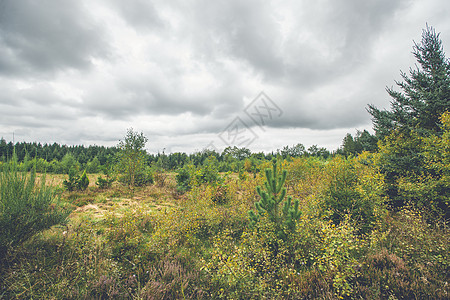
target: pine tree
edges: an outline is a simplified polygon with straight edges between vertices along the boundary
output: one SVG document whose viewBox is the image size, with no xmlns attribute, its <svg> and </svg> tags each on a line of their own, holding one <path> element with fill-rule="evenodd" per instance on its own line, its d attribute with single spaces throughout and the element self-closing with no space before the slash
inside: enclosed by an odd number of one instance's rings
<svg viewBox="0 0 450 300">
<path fill-rule="evenodd" d="M 286 198 L 286 189 L 284 186 L 287 174 L 287 170 L 282 170 L 280 175 L 277 171 L 277 159 L 272 159 L 272 169 L 269 168 L 265 170 L 266 181 L 264 182 L 265 191 L 259 185 L 256 190 L 259 196 L 261 197 L 260 201 L 255 203 L 256 211 L 256 215 L 252 210 L 248 212 L 251 225 L 254 226 L 260 219 L 262 217 L 266 216 L 271 222 L 275 223 L 278 233 L 282 238 L 284 235 L 283 230 L 283 226 L 292 231 L 295 230 L 296 221 L 300 218 L 301 214 L 299 210 L 299 202 L 297 198 L 292 204 L 292 197 L 288 196 L 285 201 L 282 209 L 280 211 L 280 203 Z"/>
<path fill-rule="evenodd" d="M 425 136 L 431 133 L 441 133 L 442 129 L 439 119 L 442 114 L 450 109 L 450 61 L 446 58 L 439 35 L 432 27 L 427 25 L 426 29 L 423 31 L 421 43 L 414 43 L 413 49 L 413 53 L 419 65 L 415 69 L 411 68 L 408 74 L 401 72 L 403 82 L 395 82 L 402 91 L 397 91 L 392 88 L 387 88 L 388 94 L 393 98 L 390 111 L 380 110 L 373 105 L 369 105 L 368 111 L 373 117 L 374 128 L 378 137 L 383 138 L 390 134 L 394 129 L 398 129 L 402 131 L 409 130 L 417 130 L 420 135 Z"/>
<path fill-rule="evenodd" d="M 82 191 L 86 190 L 89 185 L 89 180 L 86 173 L 86 170 L 84 170 L 84 171 L 79 179 L 77 183 L 77 188 Z"/>
<path fill-rule="evenodd" d="M 34 167 L 31 172 L 23 172 L 19 171 L 17 157 L 13 149 L 13 154 L 12 159 L 0 166 L 0 263 L 12 246 L 19 246 L 34 235 L 58 224 L 65 224 L 70 211 L 60 205 L 56 192 L 45 183 L 45 176 L 38 180 Z"/>
</svg>

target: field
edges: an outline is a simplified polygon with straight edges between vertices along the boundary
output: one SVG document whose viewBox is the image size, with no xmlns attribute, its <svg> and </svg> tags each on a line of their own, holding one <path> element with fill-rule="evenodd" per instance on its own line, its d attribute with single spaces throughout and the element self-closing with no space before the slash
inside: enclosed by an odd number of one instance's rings
<svg viewBox="0 0 450 300">
<path fill-rule="evenodd" d="M 176 173 L 168 173 L 166 181 L 133 188 L 117 183 L 107 189 L 99 189 L 94 183 L 99 174 L 89 174 L 90 184 L 86 191 L 65 192 L 61 183 L 68 176 L 47 174 L 46 183 L 56 188 L 62 203 L 71 209 L 68 225 L 58 225 L 37 235 L 9 253 L 2 265 L 0 298 L 91 299 L 206 299 L 215 298 L 238 299 L 306 299 L 313 298 L 332 299 L 347 298 L 380 299 L 421 299 L 426 298 L 447 299 L 449 291 L 449 234 L 445 223 L 438 221 L 431 225 L 423 211 L 408 206 L 396 211 L 388 210 L 382 197 L 383 179 L 375 167 L 366 165 L 364 158 L 349 159 L 337 158 L 326 160 L 307 158 L 284 160 L 279 166 L 288 171 L 285 183 L 288 195 L 298 200 L 300 216 L 293 227 L 279 227 L 275 221 L 261 216 L 256 224 L 251 224 L 248 213 L 260 199 L 256 187 L 266 180 L 264 173 L 220 173 L 217 182 L 193 182 L 187 192 L 181 193 L 177 188 Z M 337 196 L 347 206 L 343 208 L 334 205 Z M 270 161 L 260 167 L 270 167 Z"/>
</svg>

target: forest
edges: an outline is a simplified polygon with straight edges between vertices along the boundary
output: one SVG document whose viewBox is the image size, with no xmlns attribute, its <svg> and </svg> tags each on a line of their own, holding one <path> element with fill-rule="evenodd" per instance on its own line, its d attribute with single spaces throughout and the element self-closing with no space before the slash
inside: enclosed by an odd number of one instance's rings
<svg viewBox="0 0 450 300">
<path fill-rule="evenodd" d="M 78 169 L 87 169 L 91 173 L 101 172 L 107 166 L 116 163 L 118 147 L 92 146 L 68 146 L 55 143 L 51 145 L 46 144 L 21 142 L 7 142 L 3 137 L 0 141 L 0 162 L 5 162 L 15 154 L 19 163 L 23 163 L 21 167 L 28 171 L 35 162 L 37 171 L 59 174 L 67 174 L 71 160 L 75 163 Z M 220 153 L 214 150 L 206 149 L 190 154 L 177 152 L 168 154 L 164 152 L 155 154 L 145 153 L 145 161 L 148 166 L 158 163 L 166 170 L 176 170 L 189 162 L 197 166 L 203 164 L 207 157 L 213 156 L 221 163 L 220 170 L 223 172 L 240 169 L 245 159 L 262 160 L 269 160 L 273 157 L 282 156 L 283 158 L 292 157 L 311 156 L 327 158 L 333 154 L 325 148 L 314 145 L 307 149 L 300 143 L 292 146 L 287 146 L 270 153 L 259 152 L 255 153 L 244 147 L 228 146 Z M 375 149 L 376 145 L 376 137 L 365 131 L 358 134 L 354 141 L 350 133 L 345 139 L 343 148 L 338 149 L 334 152 L 347 155 L 360 153 L 364 150 Z M 359 135 L 363 135 L 364 144 L 358 141 Z M 366 142 L 364 138 L 370 138 Z"/>
<path fill-rule="evenodd" d="M 418 63 L 387 91 L 392 106 L 387 110 L 369 104 L 367 110 L 372 118 L 374 135 L 365 130 L 343 137 L 342 146 L 331 152 L 316 145 L 306 148 L 300 143 L 267 153 L 252 153 L 249 149 L 229 146 L 221 152 L 206 150 L 195 153 L 147 153 L 145 149 L 148 139 L 143 133 L 130 128 L 115 147 L 66 145 L 0 141 L 0 299 L 356 299 L 450 299 L 449 209 L 450 187 L 450 61 L 445 55 L 439 35 L 429 26 L 423 32 L 421 42 L 413 44 L 413 54 Z"/>
</svg>

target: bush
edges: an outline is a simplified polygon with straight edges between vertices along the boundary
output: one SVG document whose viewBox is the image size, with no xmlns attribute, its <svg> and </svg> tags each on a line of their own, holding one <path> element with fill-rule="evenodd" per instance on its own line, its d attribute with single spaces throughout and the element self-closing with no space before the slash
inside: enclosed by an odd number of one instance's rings
<svg viewBox="0 0 450 300">
<path fill-rule="evenodd" d="M 86 170 L 85 170 L 77 183 L 77 185 L 78 189 L 82 191 L 86 190 L 89 185 L 89 180 L 86 174 Z"/>
<path fill-rule="evenodd" d="M 181 193 L 185 193 L 191 189 L 191 179 L 193 172 L 194 174 L 195 167 L 192 165 L 185 164 L 178 172 L 176 176 L 177 187 L 177 191 Z"/>
<path fill-rule="evenodd" d="M 380 143 L 379 158 L 378 165 L 385 175 L 386 179 L 387 193 L 392 207 L 399 209 L 404 206 L 412 205 L 416 208 L 427 211 L 427 217 L 430 222 L 434 222 L 438 218 L 450 219 L 450 143 L 450 113 L 446 112 L 440 116 L 441 133 L 431 133 L 423 137 L 418 129 L 400 132 L 394 131 Z"/>
<path fill-rule="evenodd" d="M 394 254 L 390 253 L 385 249 L 381 250 L 367 256 L 364 260 L 362 264 L 361 274 L 357 280 L 357 284 L 356 295 L 364 299 L 416 299 L 425 298 L 435 292 L 433 299 L 445 299 L 440 292 L 431 290 L 428 283 L 422 282 L 415 277 L 412 270 L 408 267 L 404 260 Z M 427 288 L 429 290 L 424 293 Z"/>
<path fill-rule="evenodd" d="M 167 172 L 164 169 L 156 167 L 153 172 L 154 181 L 156 182 L 157 186 L 162 187 L 164 187 L 169 176 Z"/>
<path fill-rule="evenodd" d="M 123 184 L 133 186 L 135 187 L 142 186 L 149 184 L 153 184 L 154 180 L 152 171 L 150 167 L 146 167 L 142 169 L 137 171 L 134 175 L 134 178 L 131 182 L 129 175 L 124 175 L 120 176 L 118 180 Z"/>
<path fill-rule="evenodd" d="M 86 190 L 89 185 L 89 180 L 86 174 L 86 169 L 81 176 L 77 175 L 77 173 L 76 169 L 72 168 L 71 168 L 69 172 L 69 176 L 68 180 L 63 180 L 63 184 L 68 191 L 72 191 L 77 190 L 83 191 Z"/>
<path fill-rule="evenodd" d="M 213 297 L 220 298 L 226 295 L 231 298 L 244 299 L 339 299 L 345 297 L 351 297 L 354 290 L 353 282 L 358 273 L 358 262 L 363 254 L 367 243 L 356 235 L 356 229 L 349 223 L 348 219 L 344 219 L 339 226 L 335 226 L 331 221 L 323 221 L 313 212 L 308 216 L 302 215 L 294 233 L 290 232 L 286 240 L 280 239 L 276 225 L 266 217 L 261 218 L 252 231 L 245 231 L 236 240 L 236 234 L 229 230 L 225 230 L 213 239 L 213 246 L 209 257 L 205 257 L 203 268 L 211 277 L 212 287 L 219 286 L 218 290 L 212 290 Z"/>
<path fill-rule="evenodd" d="M 98 173 L 100 166 L 100 162 L 97 157 L 96 155 L 91 161 L 87 163 L 87 172 L 91 174 L 96 173 Z"/>
<path fill-rule="evenodd" d="M 415 140 L 417 145 L 417 149 L 419 162 L 415 163 L 415 166 L 420 166 L 420 169 L 414 171 L 411 167 L 406 174 L 400 174 L 393 185 L 397 188 L 398 197 L 404 202 L 412 205 L 417 208 L 426 210 L 428 220 L 433 222 L 438 218 L 443 218 L 448 221 L 450 218 L 450 122 L 450 113 L 444 113 L 441 118 L 443 134 L 439 135 L 432 135 L 425 137 L 419 137 L 418 134 L 412 134 L 408 137 L 408 141 Z M 390 155 L 395 149 L 403 147 L 409 143 L 404 142 L 390 145 L 386 142 L 381 148 L 385 156 Z"/>
<path fill-rule="evenodd" d="M 322 191 L 322 206 L 333 222 L 338 225 L 348 213 L 353 220 L 357 222 L 360 228 L 361 233 L 368 233 L 376 221 L 377 214 L 381 211 L 383 198 L 381 196 L 384 190 L 383 177 L 375 168 L 366 165 L 369 158 L 363 155 L 356 159 L 346 159 L 338 157 L 333 160 L 327 165 L 326 170 L 328 177 L 326 182 Z"/>
<path fill-rule="evenodd" d="M 111 175 L 112 171 L 111 168 L 105 167 L 103 170 L 104 175 L 105 173 L 106 178 L 101 177 L 103 176 L 98 176 L 97 180 L 95 184 L 101 189 L 111 188 L 112 184 L 116 179 L 115 175 L 113 178 Z"/>
<path fill-rule="evenodd" d="M 114 182 L 115 178 L 106 178 L 106 179 L 100 176 L 99 175 L 95 184 L 101 189 L 106 189 L 110 187 L 111 187 L 112 183 Z"/>
<path fill-rule="evenodd" d="M 176 176 L 177 185 L 177 189 L 179 193 L 184 193 L 191 190 L 194 186 L 199 186 L 202 184 L 210 184 L 214 185 L 223 183 L 223 179 L 220 175 L 217 167 L 218 163 L 215 157 L 211 156 L 206 159 L 203 165 L 196 168 L 193 164 L 186 164 L 181 168 Z"/>
<path fill-rule="evenodd" d="M 150 167 L 146 166 L 142 171 L 137 173 L 136 175 L 135 182 L 135 186 L 143 186 L 149 184 L 153 184 L 154 182 L 153 173 Z"/>
<path fill-rule="evenodd" d="M 3 166 L 0 176 L 0 260 L 6 255 L 7 250 L 11 247 L 19 245 L 35 234 L 49 228 L 54 225 L 61 224 L 66 222 L 69 211 L 60 207 L 56 201 L 56 197 L 54 191 L 49 187 L 45 186 L 45 177 L 41 179 L 40 186 L 36 186 L 36 175 L 35 171 L 28 173 L 22 173 L 17 170 L 17 162 L 14 160 Z"/>
<path fill-rule="evenodd" d="M 229 198 L 228 191 L 228 186 L 226 182 L 222 182 L 214 186 L 213 194 L 211 199 L 214 203 L 219 204 L 223 204 L 227 203 Z"/>
<path fill-rule="evenodd" d="M 220 174 L 219 174 L 217 166 L 217 160 L 215 157 L 211 156 L 206 159 L 202 167 L 197 168 L 197 169 L 193 174 L 191 178 L 191 184 L 198 185 L 205 183 L 210 184 L 214 184 L 221 180 Z"/>
<path fill-rule="evenodd" d="M 327 163 L 323 160 L 315 157 L 301 157 L 293 160 L 287 167 L 288 174 L 286 180 L 286 184 L 287 190 L 291 192 L 294 198 L 304 199 L 311 195 L 315 194 L 320 189 L 323 184 L 324 171 Z"/>
</svg>

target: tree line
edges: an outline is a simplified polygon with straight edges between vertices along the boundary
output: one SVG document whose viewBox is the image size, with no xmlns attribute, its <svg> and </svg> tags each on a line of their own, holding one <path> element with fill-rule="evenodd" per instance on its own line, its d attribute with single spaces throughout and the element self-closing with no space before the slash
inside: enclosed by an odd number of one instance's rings
<svg viewBox="0 0 450 300">
<path fill-rule="evenodd" d="M 61 174 L 67 174 L 72 166 L 77 166 L 78 169 L 86 169 L 88 173 L 95 173 L 100 172 L 109 166 L 117 163 L 120 150 L 120 145 L 109 147 L 93 145 L 87 146 L 81 145 L 69 146 L 56 143 L 50 144 L 42 144 L 38 142 L 7 142 L 4 138 L 0 138 L 0 163 L 8 161 L 15 153 L 18 162 L 22 164 L 23 168 L 28 170 L 35 165 L 38 172 L 47 172 Z M 269 153 L 259 152 L 252 153 L 250 149 L 229 146 L 220 153 L 214 150 L 207 149 L 189 154 L 182 152 L 168 153 L 162 152 L 155 154 L 145 152 L 144 159 L 146 165 L 150 166 L 155 165 L 165 170 L 176 170 L 183 167 L 186 164 L 191 163 L 196 166 L 203 165 L 208 157 L 215 157 L 220 164 L 220 171 L 238 171 L 244 166 L 245 160 L 258 161 L 263 161 L 270 160 L 275 157 L 280 157 L 284 158 L 293 157 L 320 157 L 325 159 L 335 154 L 325 148 L 314 145 L 306 149 L 303 144 L 299 143 L 297 145 L 287 146 Z"/>
</svg>

